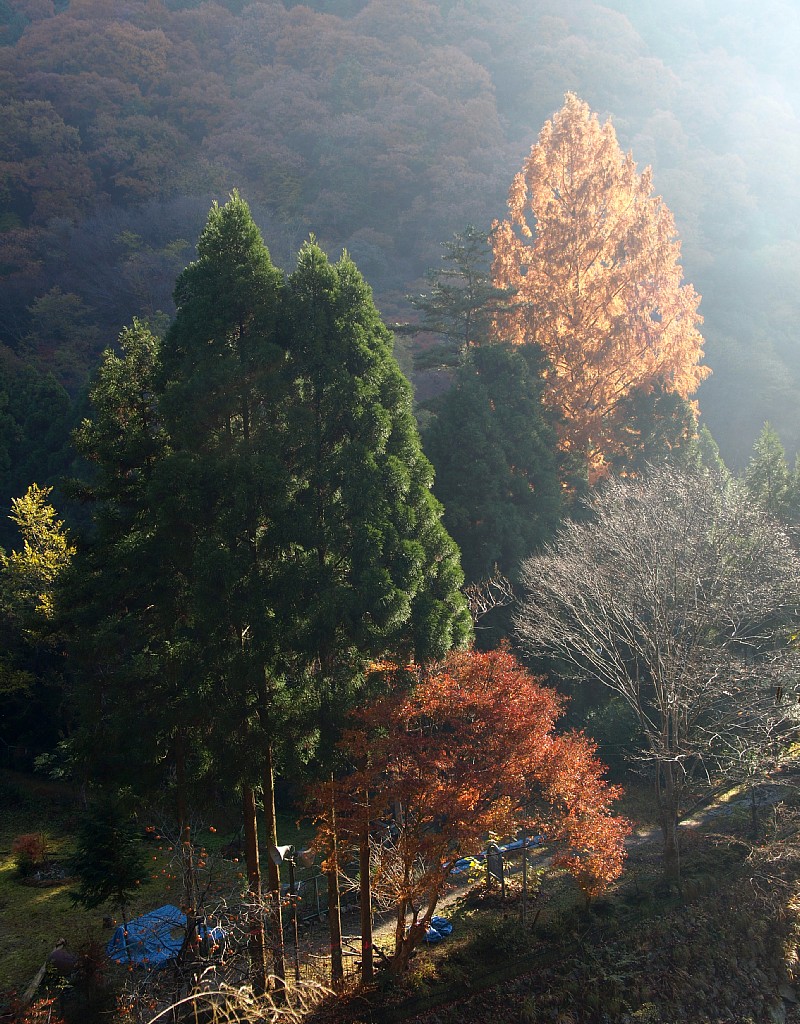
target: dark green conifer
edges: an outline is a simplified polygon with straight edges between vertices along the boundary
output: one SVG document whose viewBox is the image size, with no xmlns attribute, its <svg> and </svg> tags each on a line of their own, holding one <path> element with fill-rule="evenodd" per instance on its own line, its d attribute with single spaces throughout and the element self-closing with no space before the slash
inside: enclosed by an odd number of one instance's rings
<svg viewBox="0 0 800 1024">
<path fill-rule="evenodd" d="M 783 445 L 777 433 L 769 422 L 765 422 L 761 432 L 753 447 L 753 454 L 748 465 L 745 476 L 745 483 L 749 494 L 773 515 L 783 520 L 787 518 L 791 501 L 791 477 Z"/>
<path fill-rule="evenodd" d="M 659 384 L 654 384 L 633 389 L 619 402 L 614 412 L 614 419 L 618 424 L 618 444 L 608 459 L 611 470 L 617 475 L 634 476 L 643 474 L 649 466 L 670 463 L 676 466 L 687 466 L 696 462 L 698 457 L 696 415 L 691 401 Z"/>
<path fill-rule="evenodd" d="M 469 225 L 462 231 L 454 233 L 452 239 L 443 243 L 442 266 L 427 272 L 428 288 L 426 292 L 409 296 L 409 302 L 423 314 L 419 324 L 404 325 L 403 331 L 411 333 L 430 332 L 439 335 L 440 343 L 431 348 L 419 349 L 415 359 L 420 369 L 437 366 L 456 366 L 466 359 L 472 346 L 483 342 L 490 334 L 494 319 L 499 311 L 508 310 L 513 300 L 513 290 L 493 285 L 490 271 L 491 251 L 487 232 Z"/>
<path fill-rule="evenodd" d="M 274 566 L 279 560 L 280 524 L 285 516 L 289 489 L 280 454 L 284 354 L 276 335 L 283 282 L 246 204 L 235 192 L 224 206 L 213 205 L 198 243 L 198 258 L 178 278 L 174 295 L 178 314 L 162 345 L 161 406 L 172 444 L 159 476 L 160 502 L 173 522 L 182 522 L 189 549 L 186 572 L 190 618 L 201 641 L 202 658 L 193 671 L 208 691 L 206 702 L 214 708 L 210 737 L 217 764 L 242 791 L 247 865 L 251 891 L 256 898 L 261 887 L 253 789 L 262 786 L 268 806 L 273 806 L 272 751 L 278 736 L 294 732 L 277 667 L 284 649 L 277 595 L 273 584 Z M 253 969 L 256 989 L 266 984 L 261 927 L 254 921 Z M 273 820 L 268 823 L 267 846 L 277 844 Z M 275 867 L 270 870 L 270 889 L 277 890 L 279 881 Z M 282 956 L 278 950 L 274 972 L 283 974 Z M 282 935 L 278 916 L 275 935 Z"/>
<path fill-rule="evenodd" d="M 123 920 L 127 922 L 127 908 L 146 875 L 145 853 L 140 832 L 136 824 L 113 801 L 104 801 L 88 809 L 79 827 L 76 842 L 76 851 L 72 860 L 72 869 L 79 882 L 79 888 L 71 894 L 72 902 L 90 910 L 107 904 L 122 913 Z"/>
<path fill-rule="evenodd" d="M 313 241 L 304 245 L 288 285 L 285 330 L 293 389 L 287 419 L 287 458 L 295 481 L 293 514 L 288 524 L 283 595 L 291 602 L 294 643 L 318 666 L 327 713 L 345 699 L 345 691 L 368 658 L 401 651 L 423 660 L 442 656 L 451 646 L 464 644 L 472 633 L 468 612 L 459 588 L 463 579 L 456 548 L 441 523 L 441 508 L 431 493 L 432 468 L 422 452 L 412 410 L 411 391 L 391 353 L 391 336 L 380 319 L 368 287 L 348 255 L 333 265 Z"/>
<path fill-rule="evenodd" d="M 465 573 L 470 583 L 490 577 L 496 565 L 503 574 L 515 579 L 519 564 L 547 540 L 560 521 L 562 503 L 556 435 L 542 407 L 541 353 L 532 346 L 513 347 L 501 344 L 487 344 L 473 349 L 456 375 L 454 386 L 442 399 L 436 415 L 424 433 L 424 444 L 436 470 L 435 494 L 445 506 L 444 524 L 461 549 Z"/>
</svg>

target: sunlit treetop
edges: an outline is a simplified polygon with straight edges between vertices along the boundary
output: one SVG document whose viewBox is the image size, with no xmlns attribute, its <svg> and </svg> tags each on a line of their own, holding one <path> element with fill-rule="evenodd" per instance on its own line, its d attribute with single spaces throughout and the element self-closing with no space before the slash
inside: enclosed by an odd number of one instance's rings
<svg viewBox="0 0 800 1024">
<path fill-rule="evenodd" d="M 621 446 L 619 404 L 632 390 L 658 386 L 687 398 L 711 371 L 700 365 L 703 341 L 700 331 L 699 297 L 691 285 L 683 284 L 679 245 L 673 216 L 660 196 L 653 195 L 650 168 L 638 173 L 631 154 L 623 154 L 610 121 L 602 124 L 579 97 L 568 93 L 564 106 L 545 126 L 509 190 L 508 217 L 495 225 L 493 275 L 496 286 L 516 289 L 516 304 L 496 317 L 496 334 L 517 343 L 537 342 L 548 355 L 547 400 L 563 414 L 561 441 L 563 448 L 585 453 L 593 477 L 603 476 L 609 457 Z"/>
</svg>

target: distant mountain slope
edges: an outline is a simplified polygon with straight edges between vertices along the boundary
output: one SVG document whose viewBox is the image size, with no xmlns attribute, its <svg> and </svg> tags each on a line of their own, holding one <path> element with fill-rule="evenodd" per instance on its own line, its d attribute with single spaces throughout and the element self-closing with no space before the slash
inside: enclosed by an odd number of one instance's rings
<svg viewBox="0 0 800 1024">
<path fill-rule="evenodd" d="M 507 187 L 543 123 L 573 90 L 603 116 L 612 115 L 621 142 L 641 165 L 653 163 L 655 186 L 674 212 L 684 247 L 685 274 L 703 296 L 707 357 L 715 375 L 700 393 L 701 408 L 727 459 L 741 465 L 767 416 L 792 452 L 800 445 L 800 353 L 795 339 L 800 205 L 794 181 L 800 161 L 797 82 L 794 69 L 799 17 L 787 0 L 771 0 L 756 16 L 748 0 L 683 0 L 679 2 L 515 0 L 317 0 L 313 4 L 128 0 L 0 0 L 0 340 L 20 357 L 53 371 L 74 393 L 102 349 L 134 315 L 171 314 L 170 288 L 213 196 L 223 198 L 236 186 L 249 199 L 277 263 L 285 265 L 310 231 L 333 253 L 347 246 L 389 317 L 409 315 L 402 297 L 440 256 L 439 243 L 468 223 L 486 226 L 503 213 Z"/>
</svg>

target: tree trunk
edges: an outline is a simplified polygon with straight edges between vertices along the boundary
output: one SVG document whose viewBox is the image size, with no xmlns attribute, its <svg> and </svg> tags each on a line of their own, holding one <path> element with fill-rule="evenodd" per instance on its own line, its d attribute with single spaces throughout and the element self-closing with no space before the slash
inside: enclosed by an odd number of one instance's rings
<svg viewBox="0 0 800 1024">
<path fill-rule="evenodd" d="M 406 931 L 405 925 L 408 911 L 408 899 L 403 899 L 398 909 L 398 916 L 396 930 L 395 954 L 391 963 L 391 968 L 394 974 L 402 974 L 407 968 L 412 955 L 417 947 L 422 943 L 434 914 L 441 892 L 441 885 L 433 883 L 428 892 L 426 909 L 422 917 L 414 919 Z M 410 864 L 404 873 L 407 880 L 410 876 Z M 443 876 L 440 882 L 444 882 Z"/>
<path fill-rule="evenodd" d="M 406 931 L 407 911 L 407 901 L 401 897 L 396 907 L 394 955 L 392 961 L 393 964 L 399 956 L 402 949 Z"/>
<path fill-rule="evenodd" d="M 406 926 L 409 904 L 406 893 L 408 892 L 411 873 L 410 866 L 406 857 L 403 860 L 403 873 L 402 894 L 399 899 L 397 905 L 395 929 L 395 949 L 394 960 L 396 961 L 401 952 L 406 935 Z"/>
<path fill-rule="evenodd" d="M 331 774 L 331 804 L 332 848 L 327 859 L 328 911 L 331 957 L 331 984 L 334 989 L 341 988 L 344 979 L 343 964 L 341 921 L 338 875 L 338 851 L 333 776 Z"/>
<path fill-rule="evenodd" d="M 663 850 L 663 860 L 664 876 L 667 881 L 679 884 L 681 876 L 680 847 L 680 839 L 678 821 L 678 813 L 673 764 L 669 762 L 660 764 L 657 773 L 657 797 L 664 845 Z"/>
<path fill-rule="evenodd" d="M 175 738 L 176 787 L 176 806 L 179 831 L 182 871 L 183 907 L 186 917 L 186 931 L 181 956 L 185 956 L 186 950 L 194 950 L 196 935 L 196 917 L 197 889 L 188 805 L 186 770 L 185 758 L 186 752 L 186 730 L 178 729 Z"/>
<path fill-rule="evenodd" d="M 338 879 L 338 871 L 335 866 L 331 866 L 329 861 L 329 866 L 326 873 L 328 889 L 328 910 L 331 957 L 331 985 L 336 990 L 342 986 L 344 978 L 340 905 Z"/>
<path fill-rule="evenodd" d="M 267 864 L 269 899 L 269 944 L 272 951 L 276 990 L 283 990 L 285 986 L 285 956 L 281 907 L 280 868 L 269 856 Z M 272 743 L 267 748 L 263 787 L 266 833 L 266 842 L 269 847 L 276 847 L 278 843 L 274 791 L 274 773 Z"/>
<path fill-rule="evenodd" d="M 364 819 L 360 838 L 359 857 L 360 887 L 361 952 L 361 980 L 363 985 L 371 984 L 374 974 L 372 934 L 372 919 L 369 828 L 369 808 L 368 795 L 365 793 L 365 800 Z"/>
<path fill-rule="evenodd" d="M 249 885 L 250 913 L 248 948 L 251 962 L 252 989 L 256 995 L 262 995 L 267 989 L 263 924 L 261 918 L 261 886 L 255 798 L 251 786 L 242 786 L 245 854 Z"/>
<path fill-rule="evenodd" d="M 391 969 L 393 974 L 400 975 L 407 970 L 412 954 L 422 940 L 426 926 L 418 920 L 410 926 L 399 945 L 396 944 L 395 954 L 391 962 Z"/>
</svg>

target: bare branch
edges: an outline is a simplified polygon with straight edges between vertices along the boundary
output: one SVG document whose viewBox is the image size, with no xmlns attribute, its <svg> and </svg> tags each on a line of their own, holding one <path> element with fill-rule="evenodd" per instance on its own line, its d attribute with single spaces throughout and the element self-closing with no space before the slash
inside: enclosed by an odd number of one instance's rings
<svg viewBox="0 0 800 1024">
<path fill-rule="evenodd" d="M 496 564 L 490 578 L 466 585 L 463 589 L 474 624 L 491 611 L 497 608 L 510 606 L 517 600 L 511 581 L 501 573 Z"/>
<path fill-rule="evenodd" d="M 783 529 L 736 484 L 702 473 L 661 467 L 642 480 L 612 480 L 591 500 L 591 521 L 566 524 L 548 550 L 524 563 L 521 577 L 528 593 L 516 617 L 517 635 L 529 651 L 558 658 L 577 679 L 595 678 L 628 702 L 637 719 L 646 757 L 656 771 L 663 821 L 677 822 L 685 794 L 701 780 L 751 777 L 775 761 L 797 714 L 796 686 L 798 655 L 794 639 L 800 604 L 800 561 Z"/>
</svg>

